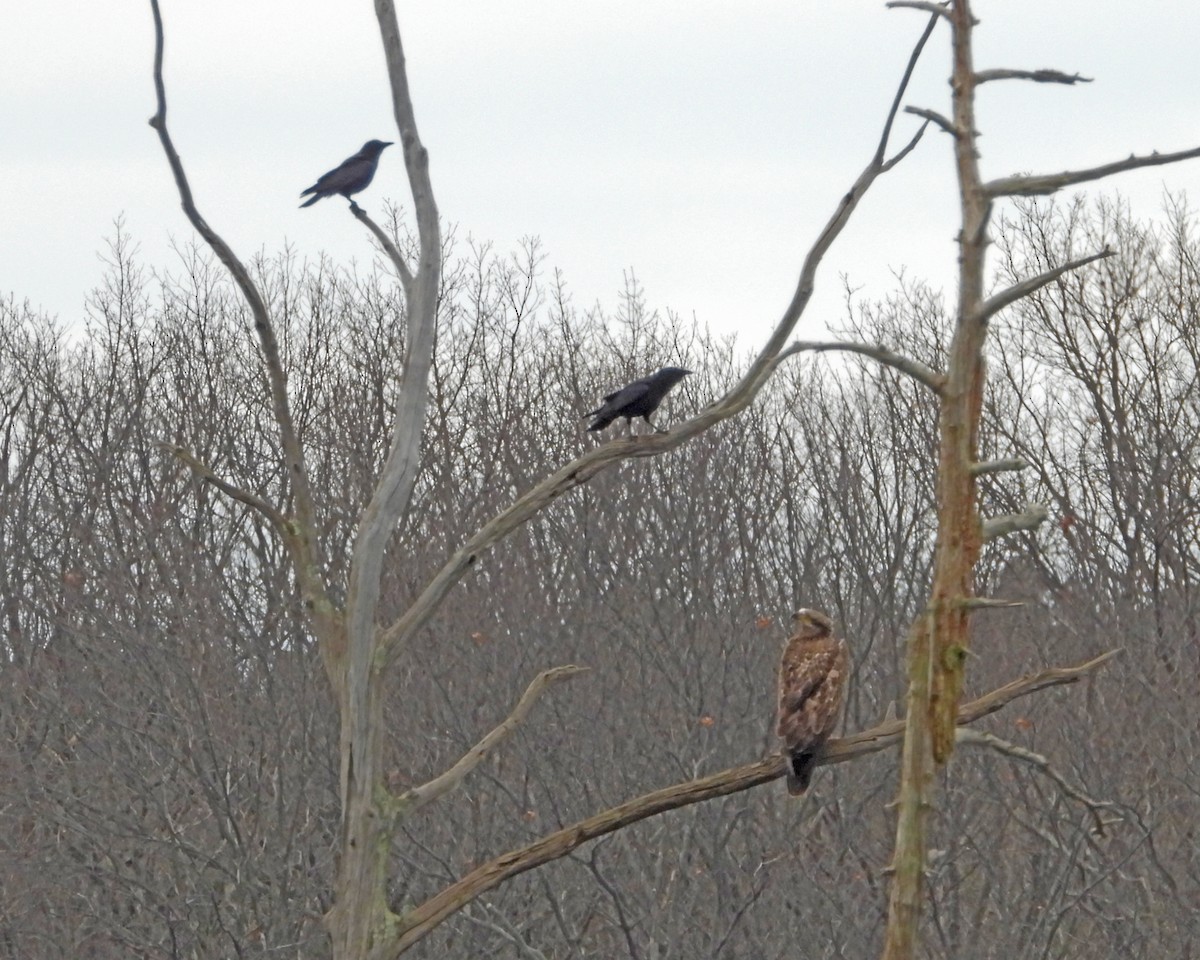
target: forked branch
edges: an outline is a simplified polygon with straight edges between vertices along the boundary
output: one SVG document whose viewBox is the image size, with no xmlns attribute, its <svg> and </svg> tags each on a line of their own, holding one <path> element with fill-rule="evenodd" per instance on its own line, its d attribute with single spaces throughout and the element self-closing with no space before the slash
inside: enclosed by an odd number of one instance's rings
<svg viewBox="0 0 1200 960">
<path fill-rule="evenodd" d="M 872 158 L 840 202 L 806 257 L 794 295 L 768 340 L 738 383 L 721 399 L 669 433 L 629 440 L 614 441 L 583 454 L 539 483 L 486 524 L 443 565 L 402 616 L 383 631 L 382 640 L 386 662 L 393 663 L 411 636 L 429 621 L 452 587 L 462 579 L 484 552 L 558 498 L 615 463 L 633 458 L 655 456 L 680 446 L 717 423 L 736 415 L 753 401 L 780 361 L 793 352 L 784 347 L 813 294 L 817 269 L 831 245 L 849 221 L 855 209 L 874 181 L 894 166 L 897 159 L 911 151 L 922 134 L 919 130 L 896 158 L 885 159 L 892 126 L 915 65 L 937 21 L 933 17 L 913 49 Z"/>
</svg>

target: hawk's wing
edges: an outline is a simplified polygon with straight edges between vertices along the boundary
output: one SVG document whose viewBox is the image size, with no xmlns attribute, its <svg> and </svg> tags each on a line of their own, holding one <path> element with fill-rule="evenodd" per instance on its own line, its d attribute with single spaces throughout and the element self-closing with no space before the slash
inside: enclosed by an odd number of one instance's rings
<svg viewBox="0 0 1200 960">
<path fill-rule="evenodd" d="M 826 644 L 814 644 L 810 641 L 792 641 L 785 650 L 780 664 L 779 685 L 779 706 L 777 732 L 791 754 L 821 743 L 831 735 L 837 724 L 841 708 L 847 669 L 845 649 L 840 640 L 831 639 Z"/>
</svg>

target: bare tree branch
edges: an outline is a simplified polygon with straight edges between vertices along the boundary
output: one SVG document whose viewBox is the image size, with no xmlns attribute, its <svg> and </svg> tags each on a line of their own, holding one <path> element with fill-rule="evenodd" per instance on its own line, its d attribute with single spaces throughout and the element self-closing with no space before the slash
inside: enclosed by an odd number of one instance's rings
<svg viewBox="0 0 1200 960">
<path fill-rule="evenodd" d="M 523 848 L 506 853 L 489 861 L 401 917 L 401 934 L 393 941 L 379 946 L 369 954 L 371 960 L 391 960 L 406 951 L 457 910 L 512 877 L 566 855 L 587 842 L 666 811 L 750 789 L 782 777 L 786 771 L 786 759 L 780 755 L 772 755 L 755 762 L 731 768 L 706 777 L 657 790 L 600 813 L 547 836 Z M 968 724 L 997 711 L 1015 699 L 1052 686 L 1075 683 L 1089 675 L 1115 655 L 1113 651 L 1073 667 L 1053 668 L 1013 681 L 959 708 L 957 719 L 959 724 Z M 897 745 L 904 735 L 905 721 L 895 719 L 851 736 L 829 741 L 816 764 L 821 765 L 847 762 Z"/>
<path fill-rule="evenodd" d="M 797 341 L 791 345 L 791 350 L 813 352 L 839 351 L 855 353 L 871 358 L 884 365 L 894 368 L 918 381 L 934 392 L 940 394 L 945 380 L 944 376 L 917 361 L 895 353 L 880 345 L 874 345 L 849 341 Z"/>
<path fill-rule="evenodd" d="M 924 47 L 936 26 L 939 11 L 934 11 L 922 34 L 913 48 L 889 110 L 873 160 L 873 165 L 879 167 L 879 172 L 886 172 L 913 149 L 924 133 L 924 125 L 916 134 L 906 147 L 891 161 L 885 161 L 886 150 L 894 123 L 906 90 Z"/>
<path fill-rule="evenodd" d="M 1026 460 L 1019 458 L 1012 458 L 987 461 L 980 461 L 973 464 L 971 470 L 976 477 L 995 473 L 1023 471 L 1031 465 Z"/>
<path fill-rule="evenodd" d="M 201 461 L 184 447 L 164 442 L 159 445 L 191 469 L 199 478 L 220 490 L 232 499 L 253 508 L 265 517 L 283 539 L 287 539 L 289 535 L 286 518 L 278 509 L 263 499 L 221 478 L 206 464 Z"/>
<path fill-rule="evenodd" d="M 1021 79 L 1041 83 L 1054 83 L 1070 85 L 1078 83 L 1088 83 L 1093 82 L 1091 78 L 1084 77 L 1079 74 L 1069 74 L 1051 69 L 1027 70 L 995 68 L 977 71 L 975 75 L 976 85 L 998 80 Z"/>
<path fill-rule="evenodd" d="M 1112 822 L 1103 820 L 1100 815 L 1103 810 L 1122 810 L 1121 805 L 1114 802 L 1095 800 L 1067 782 L 1046 757 L 987 732 L 963 728 L 956 730 L 956 740 L 962 744 L 986 747 L 1036 767 L 1057 784 L 1064 794 L 1087 807 L 1094 820 L 1096 835 L 1105 835 L 1105 826 Z"/>
<path fill-rule="evenodd" d="M 396 807 L 406 814 L 416 811 L 457 787 L 465 778 L 494 748 L 510 735 L 527 716 L 536 702 L 549 686 L 586 671 L 587 667 L 568 665 L 543 671 L 531 682 L 509 716 L 484 737 L 447 771 L 422 785 L 409 790 L 396 799 Z"/>
<path fill-rule="evenodd" d="M 982 185 L 984 190 L 990 197 L 1048 195 L 1068 186 L 1100 179 L 1133 169 L 1169 164 L 1200 157 L 1200 147 L 1174 153 L 1161 154 L 1156 151 L 1147 156 L 1140 157 L 1133 155 L 1124 160 L 1082 170 L 1045 175 L 1022 175 L 992 180 Z"/>
<path fill-rule="evenodd" d="M 295 505 L 294 535 L 287 538 L 295 571 L 306 607 L 313 613 L 318 630 L 327 638 L 339 634 L 332 607 L 321 579 L 314 506 L 304 453 L 294 425 L 288 398 L 287 381 L 278 344 L 265 302 L 245 267 L 226 243 L 207 223 L 197 209 L 184 168 L 168 131 L 166 94 L 163 76 L 164 32 L 158 0 L 151 0 L 155 34 L 155 53 L 153 71 L 157 108 L 149 123 L 157 132 L 180 195 L 182 207 L 189 221 L 228 270 L 249 306 L 266 365 L 272 401 L 272 411 L 278 425 L 290 485 Z"/>
<path fill-rule="evenodd" d="M 953 122 L 940 113 L 931 109 L 913 106 L 906 106 L 904 112 L 923 118 L 927 121 L 935 124 L 952 136 L 957 137 L 959 133 Z"/>
<path fill-rule="evenodd" d="M 380 244 L 392 263 L 397 275 L 400 279 L 407 299 L 413 296 L 413 287 L 415 279 L 402 255 L 391 239 L 370 217 L 363 209 L 353 202 L 350 207 L 351 211 L 356 218 L 366 226 Z"/>
<path fill-rule="evenodd" d="M 440 226 L 429 173 L 428 154 L 419 137 L 406 74 L 404 53 L 392 0 L 376 0 L 376 10 L 389 74 L 395 118 L 401 141 L 418 227 L 420 254 L 417 273 L 406 286 L 408 344 L 390 451 L 372 497 L 361 518 L 353 552 L 346 610 L 348 643 L 354 648 L 350 655 L 351 685 L 359 690 L 350 696 L 365 696 L 366 673 L 372 663 L 376 615 L 384 550 L 387 542 L 409 502 L 420 464 L 420 440 L 428 398 L 428 375 L 431 364 L 436 323 L 436 301 L 441 275 L 441 249 Z M 366 740 L 365 731 L 357 730 L 354 738 Z M 359 220 L 369 222 L 364 213 Z"/>
<path fill-rule="evenodd" d="M 387 663 L 392 663 L 409 638 L 429 620 L 449 591 L 478 560 L 482 553 L 558 498 L 618 461 L 658 455 L 675 448 L 717 423 L 737 414 L 751 403 L 778 363 L 791 353 L 783 348 L 812 296 L 818 266 L 871 185 L 889 167 L 884 158 L 894 118 L 920 53 L 936 22 L 933 18 L 912 51 L 873 157 L 843 198 L 806 256 L 795 293 L 774 331 L 743 377 L 724 397 L 669 433 L 611 442 L 584 454 L 546 478 L 486 524 L 443 565 L 402 616 L 382 632 L 383 654 Z"/>
<path fill-rule="evenodd" d="M 883 164 L 881 171 L 885 173 L 889 171 L 897 165 L 914 150 L 922 138 L 928 127 L 928 121 L 920 126 L 916 132 L 910 139 L 908 143 L 895 155 Z"/>
<path fill-rule="evenodd" d="M 998 516 L 988 519 L 983 524 L 982 537 L 987 541 L 1016 532 L 1034 530 L 1047 521 L 1049 515 L 1046 506 L 1038 504 L 1028 505 L 1024 513 Z"/>
<path fill-rule="evenodd" d="M 958 606 L 968 609 L 1006 609 L 1017 608 L 1025 606 L 1024 601 L 1016 601 L 980 596 L 972 596 L 960 599 Z"/>
<path fill-rule="evenodd" d="M 1074 260 L 1017 283 L 994 295 L 984 302 L 982 306 L 980 319 L 986 322 L 999 311 L 1014 302 L 1030 294 L 1065 274 L 1090 263 L 1113 256 L 1115 252 L 1106 246 L 1105 249 L 1097 253 Z"/>
<path fill-rule="evenodd" d="M 376 623 L 385 550 L 410 501 L 420 466 L 421 437 L 425 424 L 436 324 L 436 308 L 442 273 L 441 229 L 429 171 L 429 156 L 419 137 L 407 76 L 404 53 L 393 0 L 376 0 L 375 6 L 390 84 L 392 102 L 417 222 L 419 253 L 416 273 L 412 277 L 391 244 L 374 231 L 389 254 L 405 288 L 407 331 L 406 353 L 390 448 L 369 503 L 360 516 L 351 556 L 344 623 L 345 671 L 332 679 L 340 707 L 340 793 L 342 809 L 342 836 L 334 903 L 325 918 L 336 957 L 362 957 L 391 920 L 385 904 L 392 819 L 380 816 L 379 803 L 382 784 L 384 675 L 380 668 L 380 639 Z M 372 227 L 365 213 L 358 219 Z"/>
</svg>

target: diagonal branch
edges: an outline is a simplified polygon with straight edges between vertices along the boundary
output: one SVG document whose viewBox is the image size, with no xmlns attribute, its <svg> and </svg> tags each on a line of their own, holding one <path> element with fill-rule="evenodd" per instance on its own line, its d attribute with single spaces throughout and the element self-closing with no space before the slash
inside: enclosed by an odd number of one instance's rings
<svg viewBox="0 0 1200 960">
<path fill-rule="evenodd" d="M 383 944 L 371 952 L 369 960 L 392 960 L 411 947 L 458 909 L 512 877 L 566 855 L 587 842 L 666 811 L 739 792 L 773 781 L 786 773 L 786 760 L 780 755 L 774 755 L 699 779 L 656 790 L 552 833 L 525 847 L 495 857 L 400 918 L 401 931 L 396 940 Z M 1084 663 L 1067 668 L 1053 668 L 1013 681 L 959 708 L 956 722 L 966 725 L 997 711 L 1015 699 L 1052 686 L 1077 683 L 1117 654 L 1111 651 Z M 823 765 L 846 762 L 898 745 L 904 735 L 905 721 L 895 719 L 851 736 L 829 741 L 816 764 Z"/>
<path fill-rule="evenodd" d="M 265 517 L 284 540 L 288 538 L 287 520 L 277 508 L 264 499 L 241 488 L 221 478 L 206 464 L 182 446 L 163 442 L 158 445 L 185 464 L 199 478 L 220 490 L 232 499 L 253 508 Z"/>
<path fill-rule="evenodd" d="M 952 121 L 940 113 L 931 109 L 913 106 L 906 106 L 905 112 L 922 118 L 937 125 L 945 132 L 955 137 L 959 136 L 959 131 Z"/>
<path fill-rule="evenodd" d="M 1106 246 L 1102 251 L 1066 263 L 1060 266 L 1019 282 L 992 296 L 983 303 L 979 319 L 985 322 L 1005 307 L 1020 299 L 1025 297 L 1069 272 L 1096 261 L 1113 256 L 1115 252 Z"/>
<path fill-rule="evenodd" d="M 1147 156 L 1140 157 L 1132 155 L 1127 159 L 1091 168 L 1046 175 L 1021 175 L 993 180 L 982 185 L 985 193 L 991 197 L 1048 195 L 1068 186 L 1100 179 L 1119 173 L 1139 168 L 1169 164 L 1200 157 L 1200 147 L 1174 153 L 1161 154 L 1156 151 Z"/>
<path fill-rule="evenodd" d="M 295 508 L 295 535 L 287 538 L 292 562 L 306 604 L 315 614 L 318 628 L 328 636 L 338 634 L 331 618 L 332 608 L 320 577 L 319 546 L 316 537 L 316 517 L 303 449 L 294 425 L 287 393 L 287 379 L 278 344 L 266 304 L 245 267 L 227 244 L 198 212 L 185 171 L 168 130 L 165 86 L 163 78 L 164 32 L 158 0 L 150 0 L 155 30 L 155 50 L 153 76 L 156 93 L 156 112 L 149 122 L 157 132 L 177 187 L 185 215 L 232 276 L 249 307 L 264 356 L 269 380 L 273 414 L 277 423 Z"/>
<path fill-rule="evenodd" d="M 873 160 L 873 165 L 879 168 L 880 172 L 886 172 L 913 149 L 924 133 L 924 125 L 916 134 L 907 146 L 891 161 L 885 161 L 885 154 L 895 119 L 898 114 L 902 100 L 924 47 L 936 26 L 938 17 L 943 12 L 935 9 L 922 34 L 913 48 L 889 110 Z"/>
<path fill-rule="evenodd" d="M 941 394 L 945 380 L 944 375 L 915 360 L 893 352 L 882 346 L 848 341 L 797 341 L 792 344 L 790 349 L 798 351 L 815 352 L 838 351 L 855 353 L 871 358 L 884 365 L 896 369 L 921 383 L 937 394 Z"/>
<path fill-rule="evenodd" d="M 487 523 L 446 561 L 401 617 L 385 629 L 382 636 L 384 662 L 392 664 L 410 637 L 427 623 L 451 589 L 479 559 L 482 553 L 564 494 L 614 464 L 632 458 L 656 456 L 680 446 L 717 423 L 734 416 L 751 403 L 781 360 L 790 355 L 784 346 L 813 295 L 817 268 L 874 181 L 895 164 L 884 159 L 894 119 L 914 68 L 937 18 L 933 18 L 913 49 L 873 157 L 844 196 L 806 256 L 793 297 L 772 334 L 739 382 L 723 397 L 692 419 L 665 434 L 607 443 L 580 456 L 550 475 Z M 912 141 L 902 153 L 912 150 Z"/>
<path fill-rule="evenodd" d="M 1051 69 L 1027 70 L 997 68 L 978 71 L 974 74 L 976 85 L 998 80 L 1021 79 L 1041 83 L 1055 83 L 1067 85 L 1092 82 L 1092 78 L 1083 77 L 1079 74 L 1067 74 L 1063 72 Z"/>
<path fill-rule="evenodd" d="M 412 296 L 415 279 L 402 255 L 392 240 L 370 217 L 363 209 L 356 204 L 352 203 L 350 209 L 354 216 L 369 229 L 384 250 L 400 279 L 407 298 Z"/>
<path fill-rule="evenodd" d="M 485 736 L 448 770 L 424 784 L 407 791 L 395 800 L 397 809 L 401 809 L 406 814 L 414 812 L 456 788 L 500 742 L 507 738 L 528 715 L 535 703 L 549 686 L 588 670 L 588 668 L 575 665 L 566 665 L 541 672 L 529 685 L 509 716 Z"/>
</svg>

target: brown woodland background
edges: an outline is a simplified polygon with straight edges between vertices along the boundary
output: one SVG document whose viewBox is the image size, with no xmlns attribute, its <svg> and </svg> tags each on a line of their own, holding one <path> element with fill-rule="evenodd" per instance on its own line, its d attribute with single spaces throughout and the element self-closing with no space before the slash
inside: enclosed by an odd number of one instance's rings
<svg viewBox="0 0 1200 960">
<path fill-rule="evenodd" d="M 67 329 L 9 300 L 0 313 L 0 958 L 323 958 L 338 817 L 336 708 L 297 607 L 287 561 L 261 517 L 199 482 L 160 445 L 178 442 L 245 488 L 281 503 L 280 458 L 257 349 L 239 296 L 204 253 L 185 252 L 169 277 L 139 266 L 130 239 L 119 234 L 84 328 Z M 987 547 L 979 593 L 1025 601 L 1025 607 L 977 615 L 969 696 L 1027 671 L 1124 647 L 1124 655 L 1085 685 L 1024 700 L 980 726 L 1048 757 L 1068 781 L 1113 805 L 1098 836 L 1091 815 L 1034 768 L 990 751 L 960 749 L 939 789 L 924 949 L 935 958 L 1187 957 L 1200 948 L 1200 712 L 1195 703 L 1200 664 L 1200 243 L 1183 200 L 1156 224 L 1138 221 L 1117 201 L 1024 204 L 998 229 L 997 284 L 1010 283 L 1110 243 L 1119 255 L 1071 273 L 1008 310 L 995 323 L 983 454 L 1028 459 L 1031 470 L 984 479 L 986 516 L 1047 503 L 1053 523 Z M 924 602 L 933 536 L 934 407 L 927 390 L 870 360 L 791 359 L 752 408 L 665 457 L 624 463 L 566 497 L 488 555 L 410 649 L 390 712 L 393 786 L 423 783 L 502 718 L 538 670 L 573 661 L 592 670 L 549 693 L 526 724 L 453 795 L 406 823 L 395 898 L 415 903 L 486 858 L 646 790 L 750 760 L 772 749 L 773 672 L 788 612 L 802 604 L 828 609 L 850 639 L 856 663 L 846 729 L 877 722 L 903 698 L 902 637 Z M 897 754 L 888 752 L 819 772 L 809 798 L 790 804 L 778 784 L 654 818 L 500 887 L 463 910 L 412 951 L 418 957 L 834 958 L 875 955 L 882 936 Z M 662 421 L 702 407 L 732 383 L 756 337 L 737 342 L 650 307 L 633 279 L 613 312 L 580 307 L 534 241 L 512 255 L 449 241 L 422 475 L 385 579 L 385 619 L 401 611 L 444 557 L 519 493 L 590 443 L 578 415 L 615 385 L 671 362 L 697 370 L 667 402 Z M 405 341 L 402 300 L 383 267 L 357 272 L 283 255 L 254 265 L 278 326 L 335 582 L 384 451 Z M 940 295 L 907 278 L 885 302 L 852 307 L 846 332 L 937 366 L 947 324 Z"/>
</svg>

